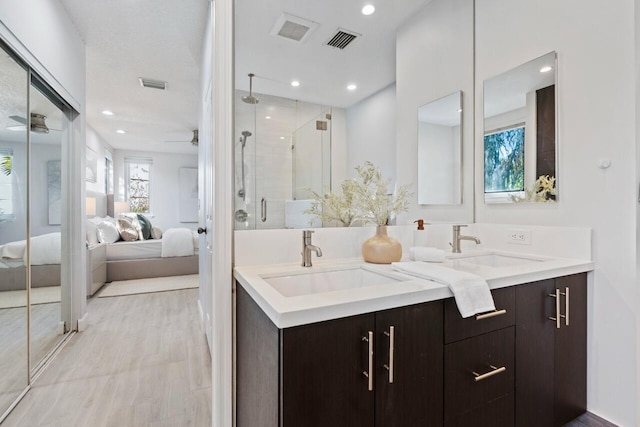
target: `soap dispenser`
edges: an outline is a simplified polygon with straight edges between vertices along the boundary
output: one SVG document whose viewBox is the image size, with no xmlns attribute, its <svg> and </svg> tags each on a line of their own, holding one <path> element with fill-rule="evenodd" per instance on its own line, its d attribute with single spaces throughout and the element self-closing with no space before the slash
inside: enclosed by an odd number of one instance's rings
<svg viewBox="0 0 640 427">
<path fill-rule="evenodd" d="M 413 222 L 418 224 L 417 229 L 418 230 L 414 230 L 414 246 L 427 246 L 427 234 L 425 230 L 424 225 L 429 223 L 425 223 L 423 219 L 419 219 Z"/>
</svg>

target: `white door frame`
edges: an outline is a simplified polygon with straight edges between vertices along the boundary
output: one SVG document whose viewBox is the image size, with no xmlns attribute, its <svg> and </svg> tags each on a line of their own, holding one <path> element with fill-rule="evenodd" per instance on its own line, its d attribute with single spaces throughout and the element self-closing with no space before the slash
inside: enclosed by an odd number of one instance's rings
<svg viewBox="0 0 640 427">
<path fill-rule="evenodd" d="M 214 186 L 213 205 L 214 209 L 213 230 L 213 252 L 212 275 L 213 280 L 212 311 L 213 350 L 212 355 L 212 427 L 232 427 L 234 418 L 233 409 L 233 319 L 233 280 L 232 276 L 233 254 L 233 127 L 234 123 L 233 110 L 234 84 L 233 65 L 234 53 L 233 20 L 233 0 L 213 0 L 214 54 L 213 74 L 214 78 L 213 103 L 214 109 L 213 174 Z"/>
</svg>

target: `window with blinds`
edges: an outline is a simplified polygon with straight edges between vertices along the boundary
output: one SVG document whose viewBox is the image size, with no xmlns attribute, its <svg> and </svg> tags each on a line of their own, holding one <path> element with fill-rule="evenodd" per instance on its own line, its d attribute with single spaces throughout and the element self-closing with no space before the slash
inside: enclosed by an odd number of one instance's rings
<svg viewBox="0 0 640 427">
<path fill-rule="evenodd" d="M 125 199 L 130 203 L 131 212 L 146 213 L 150 212 L 150 195 L 152 158 L 143 158 L 125 157 L 124 161 L 125 167 Z"/>
</svg>

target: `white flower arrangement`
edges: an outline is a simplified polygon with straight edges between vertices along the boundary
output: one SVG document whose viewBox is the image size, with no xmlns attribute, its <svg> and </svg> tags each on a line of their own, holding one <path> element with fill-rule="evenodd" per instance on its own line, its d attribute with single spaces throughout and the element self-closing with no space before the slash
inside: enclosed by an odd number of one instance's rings
<svg viewBox="0 0 640 427">
<path fill-rule="evenodd" d="M 355 223 L 380 226 L 388 224 L 389 219 L 400 213 L 408 210 L 409 199 L 412 194 L 409 185 L 400 186 L 394 195 L 387 194 L 388 187 L 392 179 L 383 179 L 382 175 L 376 166 L 368 161 L 355 169 L 359 177 L 343 181 L 341 195 L 329 192 L 325 197 L 310 189 L 314 197 L 311 208 L 303 212 L 316 216 L 325 223 L 338 222 L 346 226 L 351 226 Z"/>
<path fill-rule="evenodd" d="M 523 196 L 509 195 L 510 199 L 514 202 L 555 202 L 555 177 L 547 175 L 541 175 L 534 183 L 531 189 L 525 189 L 525 195 Z"/>
</svg>

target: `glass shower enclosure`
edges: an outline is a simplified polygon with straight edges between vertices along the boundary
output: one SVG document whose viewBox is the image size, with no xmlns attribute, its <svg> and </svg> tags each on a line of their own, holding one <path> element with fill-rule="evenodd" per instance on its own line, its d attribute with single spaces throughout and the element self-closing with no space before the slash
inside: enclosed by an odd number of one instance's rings
<svg viewBox="0 0 640 427">
<path fill-rule="evenodd" d="M 249 97 L 247 92 L 236 90 L 235 163 L 235 230 L 261 229 L 304 228 L 311 226 L 309 215 L 304 214 L 313 196 L 311 190 L 323 195 L 331 186 L 331 107 L 262 94 Z M 312 226 L 321 226 L 316 221 Z"/>
</svg>

